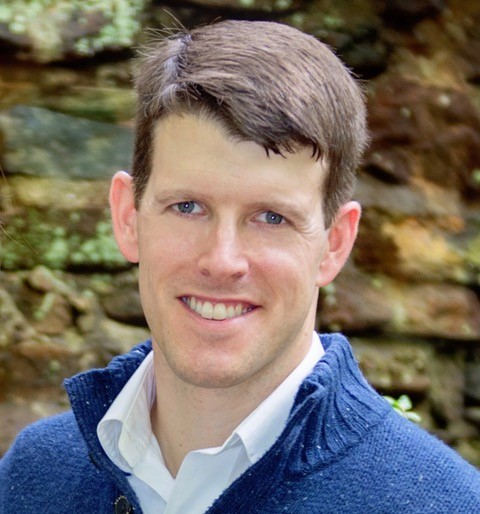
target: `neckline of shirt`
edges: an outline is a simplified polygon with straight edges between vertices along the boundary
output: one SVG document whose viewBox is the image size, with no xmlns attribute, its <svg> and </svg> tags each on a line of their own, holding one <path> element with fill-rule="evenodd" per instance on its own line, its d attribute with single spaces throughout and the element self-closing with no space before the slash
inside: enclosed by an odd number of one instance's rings
<svg viewBox="0 0 480 514">
<path fill-rule="evenodd" d="M 153 358 L 153 351 L 148 354 L 121 391 L 97 426 L 97 434 L 103 448 L 110 459 L 122 470 L 131 473 L 151 445 L 157 446 L 159 455 L 164 465 L 160 448 L 153 434 L 150 419 L 150 409 L 156 397 Z M 195 450 L 200 453 L 214 455 L 240 443 L 243 447 L 251 464 L 259 460 L 271 446 L 282 432 L 295 399 L 296 393 L 302 383 L 325 353 L 318 334 L 314 332 L 309 350 L 303 360 L 277 388 L 233 430 L 222 446 Z"/>
</svg>

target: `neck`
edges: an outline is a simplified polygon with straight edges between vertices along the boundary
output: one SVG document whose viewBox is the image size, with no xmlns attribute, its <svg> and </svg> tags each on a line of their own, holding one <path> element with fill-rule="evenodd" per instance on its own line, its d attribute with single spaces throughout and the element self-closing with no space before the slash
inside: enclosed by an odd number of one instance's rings
<svg viewBox="0 0 480 514">
<path fill-rule="evenodd" d="M 155 352 L 156 391 L 157 395 L 151 413 L 152 429 L 161 449 L 165 464 L 172 476 L 176 476 L 184 459 L 190 451 L 221 446 L 236 428 L 263 400 L 269 396 L 301 361 L 307 353 L 308 347 L 288 372 L 279 376 L 274 380 L 269 375 L 269 381 L 263 384 L 253 380 L 251 384 L 243 383 L 239 385 L 221 389 L 198 387 L 185 382 L 178 378 L 167 366 L 160 351 Z"/>
<path fill-rule="evenodd" d="M 161 448 L 165 464 L 170 473 L 175 477 L 184 459 L 189 452 L 200 449 L 221 446 L 240 422 L 249 415 L 250 409 L 243 405 L 233 407 L 227 398 L 213 393 L 201 395 L 166 394 L 164 390 L 157 398 L 152 410 L 152 428 Z M 255 405 L 250 410 L 254 410 Z"/>
</svg>

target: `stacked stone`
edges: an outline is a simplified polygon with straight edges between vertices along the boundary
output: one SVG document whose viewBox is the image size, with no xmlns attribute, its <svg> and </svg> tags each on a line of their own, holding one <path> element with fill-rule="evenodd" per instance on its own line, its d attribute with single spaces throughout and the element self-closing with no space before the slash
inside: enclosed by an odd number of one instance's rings
<svg viewBox="0 0 480 514">
<path fill-rule="evenodd" d="M 18 428 L 29 421 L 67 407 L 60 385 L 63 377 L 89 367 L 102 365 L 148 335 L 138 296 L 136 269 L 123 260 L 113 241 L 107 203 L 109 179 L 117 169 L 129 169 L 134 101 L 130 85 L 132 48 L 144 41 L 143 27 L 154 27 L 167 34 L 172 27 L 191 26 L 221 18 L 269 19 L 291 24 L 329 43 L 366 85 L 372 142 L 361 169 L 356 196 L 364 207 L 358 243 L 346 269 L 332 285 L 322 290 L 317 321 L 319 330 L 340 330 L 352 337 L 360 363 L 373 385 L 388 395 L 409 394 L 426 425 L 480 467 L 480 14 L 477 0 L 432 0 L 412 1 L 336 0 L 208 0 L 157 2 L 123 0 L 112 10 L 109 2 L 49 2 L 48 9 L 40 2 L 16 2 L 0 11 L 0 227 L 2 231 L 0 260 L 0 452 L 4 450 Z"/>
</svg>

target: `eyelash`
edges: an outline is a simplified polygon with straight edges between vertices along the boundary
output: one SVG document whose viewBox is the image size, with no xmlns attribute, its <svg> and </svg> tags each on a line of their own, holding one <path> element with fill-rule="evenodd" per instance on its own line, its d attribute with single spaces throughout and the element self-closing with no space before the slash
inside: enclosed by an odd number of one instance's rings
<svg viewBox="0 0 480 514">
<path fill-rule="evenodd" d="M 265 224 L 272 225 L 280 225 L 286 222 L 285 218 L 281 215 L 273 211 L 265 211 L 261 213 L 261 215 L 265 215 L 267 220 L 270 219 L 271 220 L 273 216 L 276 219 L 280 218 L 279 222 L 268 223 L 268 220 Z"/>
<path fill-rule="evenodd" d="M 186 200 L 188 201 L 179 202 L 172 205 L 171 208 L 180 214 L 187 215 L 192 215 L 197 214 L 193 212 L 196 206 L 200 205 L 196 202 L 191 200 Z M 192 210 L 185 212 L 181 210 L 181 207 L 186 205 L 193 206 Z"/>
<path fill-rule="evenodd" d="M 176 212 L 181 215 L 192 216 L 199 213 L 194 212 L 196 206 L 200 207 L 199 203 L 192 200 L 188 200 L 172 204 L 171 208 Z M 283 225 L 287 222 L 286 218 L 280 214 L 274 211 L 267 210 L 262 212 L 254 218 L 258 219 L 261 216 L 265 214 L 266 220 L 274 218 L 277 222 L 268 223 L 268 221 L 262 222 L 265 224 L 271 226 Z M 186 210 L 182 210 L 183 207 L 186 207 Z M 190 211 L 188 208 L 192 207 Z"/>
</svg>

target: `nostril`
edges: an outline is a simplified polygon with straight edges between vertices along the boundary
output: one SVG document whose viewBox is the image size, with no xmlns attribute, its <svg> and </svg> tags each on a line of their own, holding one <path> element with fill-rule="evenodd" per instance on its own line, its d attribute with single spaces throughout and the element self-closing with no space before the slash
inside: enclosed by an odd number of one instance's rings
<svg viewBox="0 0 480 514">
<path fill-rule="evenodd" d="M 249 269 L 248 259 L 243 255 L 239 253 L 228 252 L 212 252 L 214 251 L 204 254 L 199 258 L 198 265 L 201 273 L 206 276 L 215 277 L 240 277 L 246 274 Z"/>
</svg>

